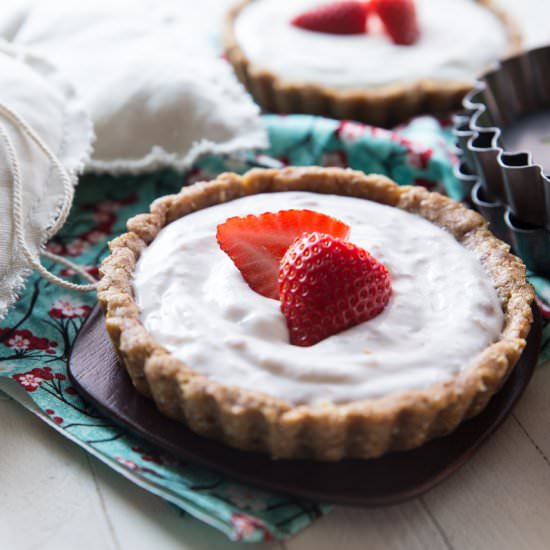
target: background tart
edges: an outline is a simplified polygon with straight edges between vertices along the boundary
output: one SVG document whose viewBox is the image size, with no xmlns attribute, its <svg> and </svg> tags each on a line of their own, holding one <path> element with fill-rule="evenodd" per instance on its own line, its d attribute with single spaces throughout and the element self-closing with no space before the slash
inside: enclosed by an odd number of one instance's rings
<svg viewBox="0 0 550 550">
<path fill-rule="evenodd" d="M 108 332 L 137 389 L 154 400 L 162 412 L 185 423 L 196 432 L 241 449 L 265 452 L 276 458 L 311 458 L 319 460 L 337 460 L 347 457 L 371 458 L 393 450 L 414 448 L 434 437 L 449 433 L 464 419 L 479 413 L 503 383 L 522 352 L 532 319 L 531 306 L 534 294 L 525 277 L 525 269 L 521 261 L 509 253 L 509 247 L 491 234 L 481 216 L 449 199 L 421 188 L 401 187 L 384 177 L 348 170 L 310 167 L 275 170 L 253 170 L 243 176 L 227 173 L 210 182 L 200 183 L 153 202 L 150 213 L 137 216 L 128 221 L 128 232 L 110 243 L 111 254 L 104 262 L 98 296 L 106 314 Z M 136 264 L 163 227 L 193 212 L 254 194 L 299 191 L 354 197 L 358 201 L 365 199 L 417 215 L 449 232 L 461 245 L 477 257 L 497 292 L 503 314 L 502 331 L 466 367 L 448 378 L 421 388 L 390 392 L 383 396 L 340 402 L 297 402 L 257 390 L 220 382 L 200 371 L 198 366 L 183 361 L 158 342 L 146 328 L 134 292 Z"/>
<path fill-rule="evenodd" d="M 470 90 L 476 75 L 500 58 L 518 51 L 521 43 L 520 36 L 513 21 L 489 0 L 416 0 L 421 30 L 420 40 L 415 44 L 407 46 L 394 45 L 388 37 L 375 31 L 359 35 L 339 36 L 296 28 L 289 23 L 293 15 L 322 2 L 314 0 L 243 0 L 228 15 L 225 38 L 226 54 L 239 78 L 266 111 L 285 113 L 308 113 L 361 121 L 380 126 L 392 126 L 420 113 L 441 113 L 460 108 L 461 98 Z"/>
</svg>

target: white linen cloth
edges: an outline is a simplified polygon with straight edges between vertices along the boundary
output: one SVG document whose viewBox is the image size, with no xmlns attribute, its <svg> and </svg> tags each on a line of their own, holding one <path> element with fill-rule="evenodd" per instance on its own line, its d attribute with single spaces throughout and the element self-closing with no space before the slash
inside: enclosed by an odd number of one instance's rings
<svg viewBox="0 0 550 550">
<path fill-rule="evenodd" d="M 3 0 L 0 15 L 0 36 L 16 45 L 30 49 L 51 61 L 76 87 L 90 113 L 97 138 L 92 158 L 86 165 L 87 170 L 113 173 L 150 171 L 162 167 L 183 169 L 203 153 L 225 153 L 267 145 L 267 138 L 259 116 L 259 110 L 235 77 L 229 64 L 222 59 L 216 42 L 222 13 L 228 4 L 228 0 L 102 0 L 76 2 L 72 0 Z"/>
<path fill-rule="evenodd" d="M 215 45 L 221 16 L 230 0 L 202 0 L 200 4 L 183 0 L 100 0 L 77 2 L 70 0 L 3 0 L 0 12 L 0 320 L 15 300 L 32 267 L 51 281 L 72 288 L 91 289 L 93 285 L 75 285 L 58 279 L 40 265 L 39 255 L 48 255 L 43 246 L 63 224 L 71 204 L 77 173 L 84 170 L 117 173 L 134 173 L 167 167 L 183 169 L 203 153 L 226 153 L 267 145 L 267 137 L 256 106 L 235 77 Z M 91 157 L 92 123 L 97 137 L 94 153 Z"/>
<path fill-rule="evenodd" d="M 0 43 L 0 320 L 14 301 L 32 267 L 41 270 L 39 255 L 47 239 L 54 234 L 64 220 L 72 201 L 73 186 L 90 153 L 93 134 L 91 122 L 82 104 L 71 87 L 49 63 L 36 56 L 25 54 L 5 44 Z M 18 239 L 17 229 L 18 221 L 21 233 Z"/>
</svg>

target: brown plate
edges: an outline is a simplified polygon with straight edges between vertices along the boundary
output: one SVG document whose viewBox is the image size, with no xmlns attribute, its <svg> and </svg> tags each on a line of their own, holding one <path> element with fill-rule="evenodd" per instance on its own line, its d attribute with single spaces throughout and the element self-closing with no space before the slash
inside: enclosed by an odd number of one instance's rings
<svg viewBox="0 0 550 550">
<path fill-rule="evenodd" d="M 139 394 L 134 388 L 125 370 L 120 364 L 104 327 L 104 318 L 100 308 L 96 306 L 83 326 L 74 345 L 69 364 L 69 375 L 76 389 L 104 414 L 123 427 L 181 459 L 194 462 L 254 485 L 317 501 L 359 506 L 373 506 L 394 504 L 420 495 L 458 470 L 505 420 L 522 394 L 530 379 L 537 361 L 541 339 L 541 321 L 538 309 L 534 308 L 534 322 L 523 354 L 501 391 L 493 398 L 484 412 L 475 418 L 465 422 L 449 436 L 431 441 L 415 450 L 390 454 L 378 459 L 368 460 L 347 460 L 335 463 L 293 460 L 272 460 L 264 455 L 235 450 L 220 443 L 198 436 L 184 425 L 162 415 L 152 401 Z"/>
</svg>

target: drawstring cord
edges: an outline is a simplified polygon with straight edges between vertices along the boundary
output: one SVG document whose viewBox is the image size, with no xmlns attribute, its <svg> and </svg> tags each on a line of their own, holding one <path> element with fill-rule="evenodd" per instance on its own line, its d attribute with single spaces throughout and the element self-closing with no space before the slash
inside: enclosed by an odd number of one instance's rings
<svg viewBox="0 0 550 550">
<path fill-rule="evenodd" d="M 41 252 L 43 256 L 72 269 L 91 284 L 76 284 L 65 280 L 48 271 L 32 253 L 27 245 L 24 228 L 23 188 L 19 163 L 14 146 L 4 127 L 0 124 L 0 139 L 4 142 L 13 184 L 12 194 L 14 231 L 17 245 L 27 262 L 46 280 L 68 290 L 83 292 L 95 291 L 97 284 L 96 280 L 79 266 L 63 257 L 45 250 Z M 63 186 L 63 201 L 61 209 L 55 222 L 47 231 L 47 240 L 51 239 L 66 222 L 73 200 L 74 190 L 69 173 L 34 130 L 16 114 L 0 102 L 0 113 L 13 123 L 15 127 L 34 142 L 56 169 L 61 179 Z"/>
</svg>

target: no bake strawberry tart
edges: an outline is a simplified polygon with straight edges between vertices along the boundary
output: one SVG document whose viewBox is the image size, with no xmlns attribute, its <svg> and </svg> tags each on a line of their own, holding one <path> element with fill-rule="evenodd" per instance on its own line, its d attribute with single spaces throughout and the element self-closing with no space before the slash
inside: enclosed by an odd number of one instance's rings
<svg viewBox="0 0 550 550">
<path fill-rule="evenodd" d="M 215 438 L 237 448 L 263 452 L 277 458 L 311 458 L 319 460 L 339 460 L 346 457 L 371 458 L 393 450 L 414 448 L 434 437 L 451 432 L 462 420 L 480 412 L 505 380 L 521 354 L 530 327 L 533 292 L 521 261 L 509 253 L 509 247 L 491 235 L 482 217 L 447 198 L 420 188 L 400 187 L 384 177 L 348 170 L 310 167 L 252 171 L 242 176 L 228 173 L 152 203 L 151 212 L 129 220 L 127 233 L 111 242 L 111 254 L 104 262 L 98 295 L 105 312 L 108 332 L 138 391 L 154 399 L 159 409 L 202 435 Z"/>
<path fill-rule="evenodd" d="M 226 38 L 226 53 L 237 74 L 263 108 L 269 111 L 288 113 L 301 112 L 358 120 L 382 126 L 393 125 L 421 112 L 441 112 L 459 108 L 462 97 L 470 89 L 477 74 L 502 57 L 519 50 L 520 38 L 514 23 L 488 0 L 410 0 L 330 1 L 316 0 L 246 0 L 235 7 L 228 18 Z"/>
</svg>

